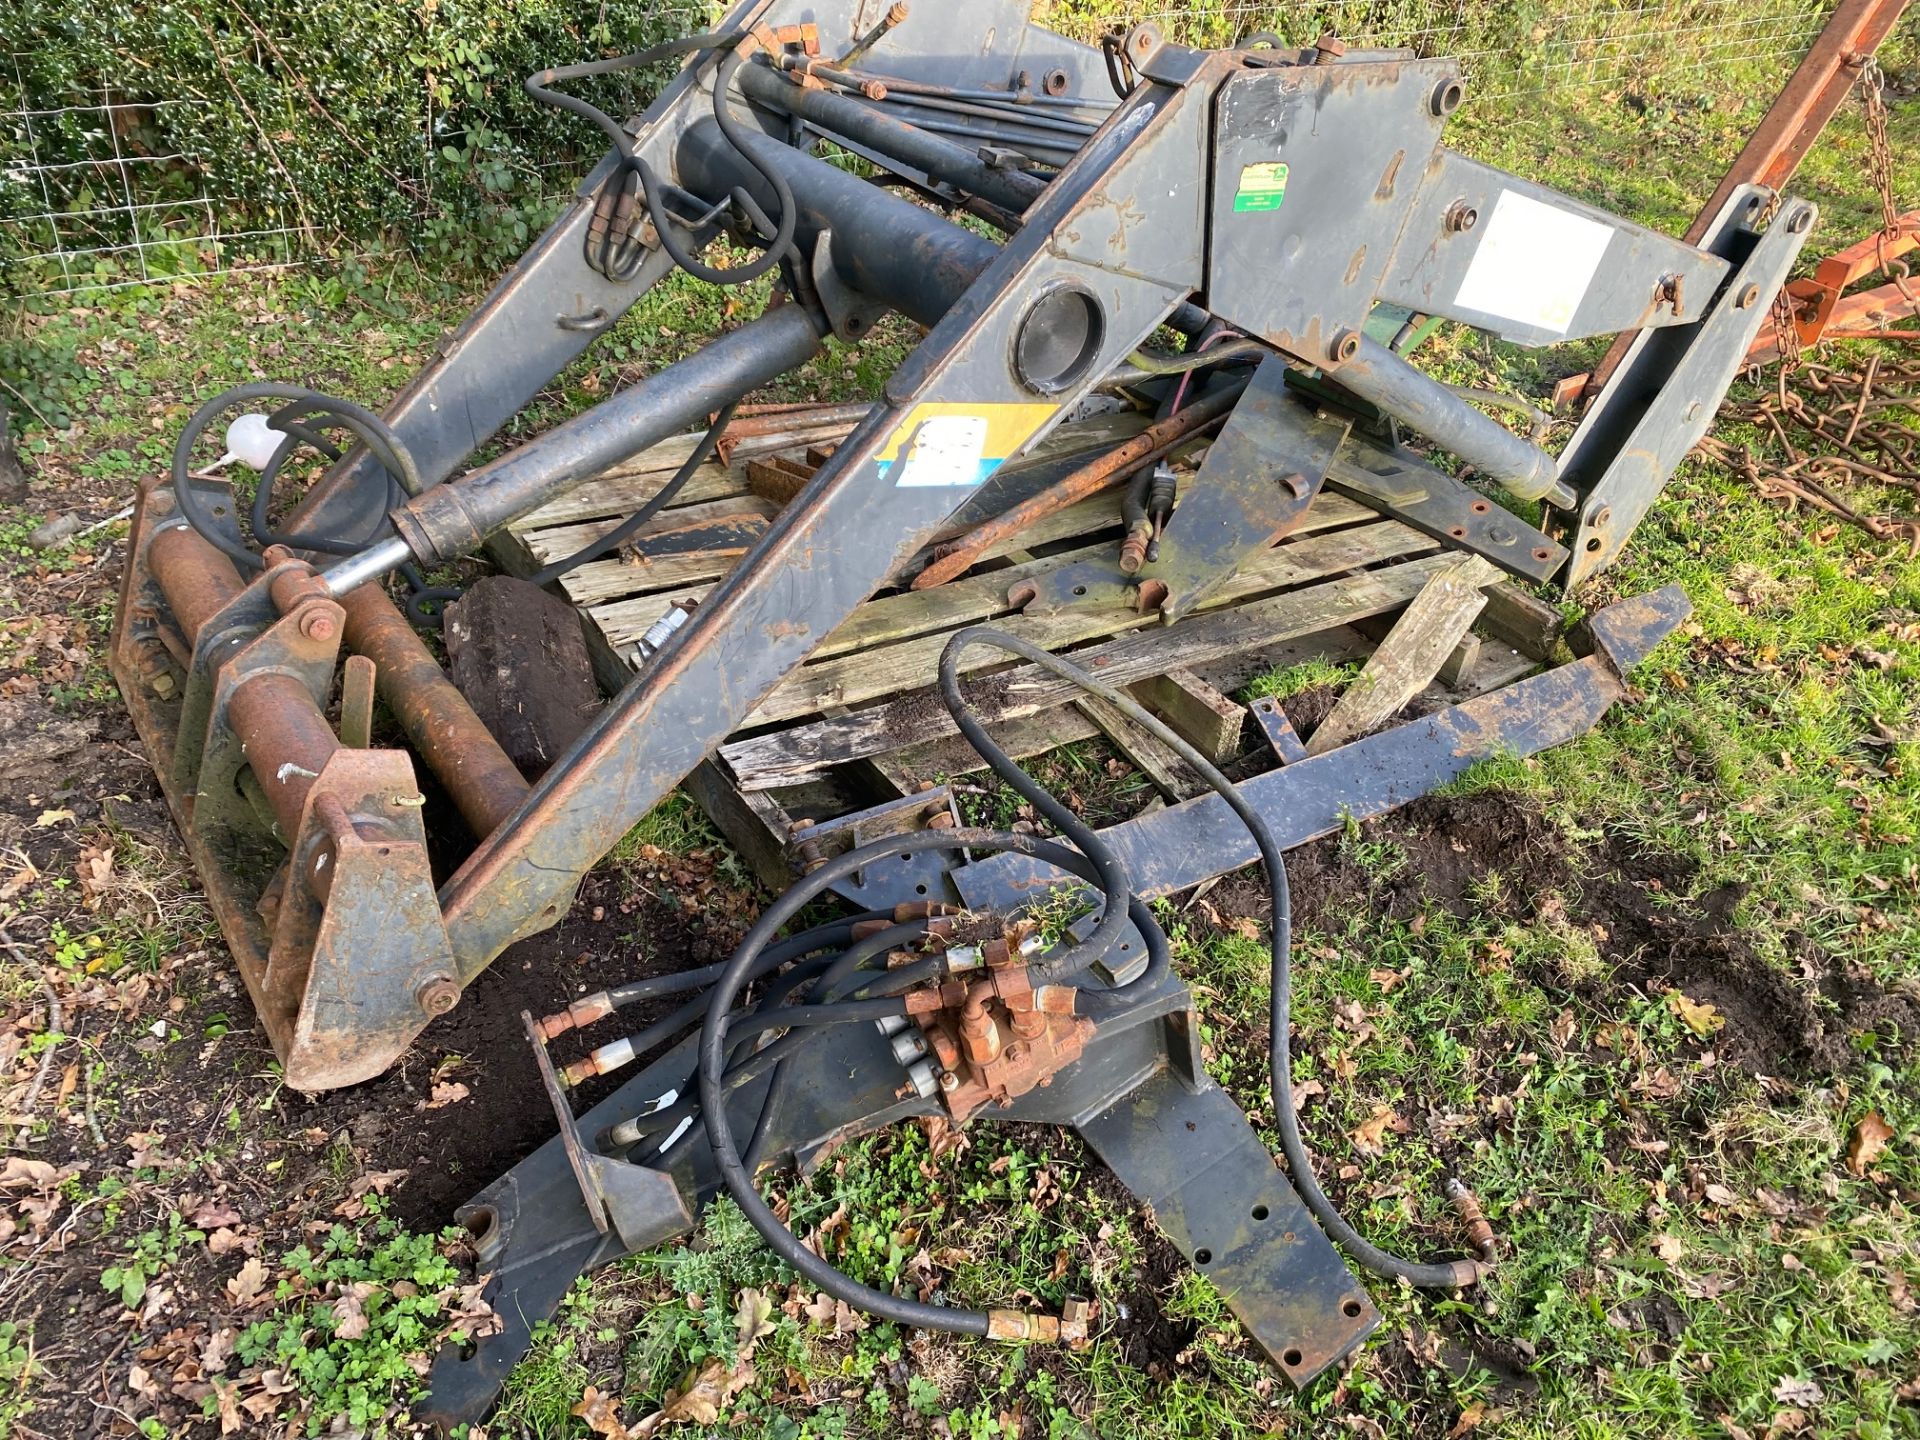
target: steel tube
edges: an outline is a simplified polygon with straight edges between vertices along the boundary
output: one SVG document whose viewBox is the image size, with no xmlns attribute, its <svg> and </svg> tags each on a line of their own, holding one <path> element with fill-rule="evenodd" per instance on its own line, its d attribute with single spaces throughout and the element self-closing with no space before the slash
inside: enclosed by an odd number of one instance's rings
<svg viewBox="0 0 1920 1440">
<path fill-rule="evenodd" d="M 735 75 L 740 89 L 752 99 L 899 160 L 929 176 L 980 197 L 1017 215 L 1025 210 L 1045 189 L 1045 182 L 1023 172 L 998 169 L 985 163 L 974 151 L 875 110 L 861 102 L 830 91 L 806 89 L 763 65 L 743 66 Z"/>
<path fill-rule="evenodd" d="M 831 231 L 833 265 L 845 283 L 930 329 L 999 254 L 997 245 L 911 202 L 789 146 L 753 138 L 754 152 L 785 177 L 802 212 L 797 238 L 802 247 L 812 247 L 822 230 Z M 746 187 L 764 206 L 773 203 L 773 192 L 758 171 L 726 140 L 712 121 L 701 121 L 682 135 L 675 156 L 676 175 L 683 186 L 707 199 L 718 199 L 736 186 Z M 1166 323 L 1185 334 L 1199 333 L 1212 317 L 1189 301 L 1176 308 Z"/>
<path fill-rule="evenodd" d="M 341 597 L 345 618 L 345 642 L 350 649 L 374 662 L 377 691 L 406 733 L 415 750 L 443 784 L 475 835 L 484 838 L 519 805 L 531 787 L 381 587 L 366 584 Z"/>
<path fill-rule="evenodd" d="M 409 550 L 425 564 L 439 564 L 477 548 L 493 531 L 644 449 L 703 421 L 711 412 L 806 362 L 818 349 L 822 340 L 804 306 L 787 303 L 720 337 L 701 350 L 646 377 L 611 398 L 489 464 L 412 498 L 392 512 L 392 520 Z M 328 587 L 338 593 L 335 575 L 328 575 Z"/>
<path fill-rule="evenodd" d="M 938 321 L 1000 252 L 991 241 L 840 169 L 772 140 L 750 140 L 755 154 L 777 169 L 790 185 L 801 212 L 798 241 L 809 250 L 822 230 L 832 231 L 834 266 L 849 286 L 929 327 Z M 715 122 L 704 120 L 685 131 L 674 156 L 680 184 L 709 200 L 724 196 L 737 186 L 746 188 L 764 207 L 774 204 L 773 191 L 753 165 L 725 139 Z"/>
<path fill-rule="evenodd" d="M 228 698 L 227 719 L 234 733 L 241 739 L 249 763 L 278 822 L 282 837 L 290 844 L 298 834 L 308 794 L 327 762 L 341 746 L 303 682 L 288 674 L 265 671 L 241 683 Z"/>
<path fill-rule="evenodd" d="M 1496 481 L 1519 499 L 1537 500 L 1551 493 L 1558 480 L 1558 463 L 1552 455 L 1457 398 L 1441 384 L 1380 343 L 1361 336 L 1355 358 L 1326 370 L 1329 378 L 1446 449 Z"/>
<path fill-rule="evenodd" d="M 183 523 L 155 534 L 148 548 L 147 562 L 189 647 L 194 644 L 202 626 L 243 591 L 246 584 L 229 558 Z"/>
</svg>

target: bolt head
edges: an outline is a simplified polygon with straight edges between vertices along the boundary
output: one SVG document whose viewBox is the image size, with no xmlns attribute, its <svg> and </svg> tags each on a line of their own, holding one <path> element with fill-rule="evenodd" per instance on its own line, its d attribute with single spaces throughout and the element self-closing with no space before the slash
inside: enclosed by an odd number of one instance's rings
<svg viewBox="0 0 1920 1440">
<path fill-rule="evenodd" d="M 939 1084 L 942 1091 L 949 1092 L 956 1090 L 959 1085 L 959 1077 L 953 1072 L 949 1070 L 940 1072 Z"/>
<path fill-rule="evenodd" d="M 436 977 L 423 984 L 416 993 L 417 1002 L 425 1013 L 434 1016 L 444 1015 L 456 1006 L 462 992 L 456 981 L 446 977 Z"/>
<path fill-rule="evenodd" d="M 336 631 L 335 619 L 332 615 L 322 610 L 312 609 L 302 616 L 298 627 L 301 635 L 308 640 L 316 642 L 328 642 L 334 638 Z"/>
</svg>

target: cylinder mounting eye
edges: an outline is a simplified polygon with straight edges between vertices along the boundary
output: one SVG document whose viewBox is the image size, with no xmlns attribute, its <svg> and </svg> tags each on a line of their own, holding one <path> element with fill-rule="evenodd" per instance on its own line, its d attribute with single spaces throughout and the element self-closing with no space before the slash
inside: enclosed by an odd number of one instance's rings
<svg viewBox="0 0 1920 1440">
<path fill-rule="evenodd" d="M 1014 343 L 1013 362 L 1015 374 L 1023 385 L 1039 394 L 1055 394 L 1072 388 L 1098 358 L 1104 341 L 1105 315 L 1097 297 L 1080 285 L 1069 283 L 1053 287 L 1036 299 L 1019 322 Z"/>
</svg>

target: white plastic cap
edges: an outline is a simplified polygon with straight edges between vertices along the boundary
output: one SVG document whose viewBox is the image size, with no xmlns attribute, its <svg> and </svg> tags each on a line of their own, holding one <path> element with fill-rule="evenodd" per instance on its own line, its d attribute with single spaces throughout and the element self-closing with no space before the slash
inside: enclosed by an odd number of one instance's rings
<svg viewBox="0 0 1920 1440">
<path fill-rule="evenodd" d="M 225 436 L 226 454 L 219 463 L 223 465 L 235 459 L 256 472 L 264 471 L 286 437 L 270 428 L 266 415 L 248 412 L 238 417 L 228 425 Z"/>
</svg>

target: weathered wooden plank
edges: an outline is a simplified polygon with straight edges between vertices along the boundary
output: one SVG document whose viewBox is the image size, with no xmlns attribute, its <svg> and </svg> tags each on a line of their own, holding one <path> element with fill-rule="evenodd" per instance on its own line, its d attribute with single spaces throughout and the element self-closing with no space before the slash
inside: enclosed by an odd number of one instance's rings
<svg viewBox="0 0 1920 1440">
<path fill-rule="evenodd" d="M 1175 668 L 1133 687 L 1133 693 L 1190 744 L 1218 764 L 1231 758 L 1238 750 L 1245 714 L 1245 709 L 1186 668 Z"/>
<path fill-rule="evenodd" d="M 798 872 L 790 859 L 787 846 L 792 820 L 770 794 L 740 791 L 711 758 L 701 761 L 682 783 L 682 788 L 695 800 L 727 841 L 748 861 L 758 879 L 772 892 L 779 893 L 791 886 Z"/>
<path fill-rule="evenodd" d="M 1073 702 L 1072 708 L 1086 715 L 1116 749 L 1144 775 L 1167 801 L 1174 803 L 1198 793 L 1205 787 L 1195 772 L 1161 741 L 1134 724 L 1105 701 L 1095 697 L 1084 697 Z"/>
<path fill-rule="evenodd" d="M 514 523 L 513 529 L 526 531 L 598 517 L 631 513 L 652 494 L 684 463 L 701 437 L 699 432 L 689 432 L 669 439 L 609 469 Z M 744 459 L 844 438 L 855 423 L 844 418 L 830 418 L 822 422 L 790 426 L 777 433 L 743 437 L 730 455 L 731 466 L 712 461 L 700 467 L 689 480 L 690 499 L 712 499 L 745 492 Z"/>
<path fill-rule="evenodd" d="M 792 676 L 758 708 L 746 723 L 757 725 L 818 713 L 831 704 L 851 705 L 924 686 L 934 672 L 947 636 L 937 633 L 808 664 Z M 1292 540 L 1260 555 L 1208 597 L 1207 609 L 1214 610 L 1340 571 L 1377 564 L 1434 549 L 1437 543 L 1396 521 L 1380 521 L 1363 527 Z M 1115 607 L 1066 612 L 1045 617 L 1006 615 L 1000 623 L 1009 631 L 1054 650 L 1149 626 L 1160 630 L 1156 620 Z M 1163 639 L 1155 674 L 1171 662 L 1187 659 L 1184 652 Z M 877 612 L 892 602 L 881 599 L 862 608 Z M 976 665 L 993 664 L 988 651 L 974 657 Z"/>
<path fill-rule="evenodd" d="M 988 727 L 989 736 L 1014 760 L 1023 760 L 1097 735 L 1101 732 L 1088 717 L 1071 707 L 1062 707 Z M 963 775 L 986 768 L 985 762 L 962 735 L 952 734 L 877 756 L 906 794 L 911 792 L 920 782 Z"/>
<path fill-rule="evenodd" d="M 1501 573 L 1481 556 L 1454 556 L 1447 565 L 1432 574 L 1358 675 L 1306 742 L 1308 756 L 1324 754 L 1379 727 L 1428 684 L 1486 604 L 1482 589 Z"/>
<path fill-rule="evenodd" d="M 749 515 L 765 522 L 778 513 L 778 506 L 757 496 L 738 496 L 699 503 L 673 506 L 658 514 L 636 533 L 635 540 L 670 534 L 714 521 Z M 617 527 L 625 517 L 610 517 L 594 521 L 524 533 L 522 537 L 528 548 L 543 564 L 571 554 Z"/>
<path fill-rule="evenodd" d="M 1336 627 L 1407 604 L 1433 573 L 1457 557 L 1439 553 L 1190 617 L 1175 629 L 1110 640 L 1072 655 L 1073 660 L 1112 684 L 1127 685 L 1160 673 L 1174 657 L 1189 666 Z M 827 767 L 952 732 L 952 722 L 933 694 L 923 689 L 851 714 L 723 744 L 720 754 L 743 786 L 760 789 L 786 784 Z M 989 722 L 1016 718 L 1071 701 L 1080 692 L 1035 666 L 1021 665 L 969 680 L 967 691 L 978 712 Z"/>
<path fill-rule="evenodd" d="M 1486 606 L 1480 617 L 1480 624 L 1487 633 L 1537 661 L 1552 659 L 1561 632 L 1562 616 L 1554 605 L 1520 590 L 1509 581 L 1486 588 Z"/>
<path fill-rule="evenodd" d="M 1441 664 L 1437 676 L 1440 683 L 1455 688 L 1463 688 L 1470 682 L 1482 648 L 1481 638 L 1470 631 L 1459 639 L 1453 650 Z"/>
</svg>

